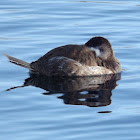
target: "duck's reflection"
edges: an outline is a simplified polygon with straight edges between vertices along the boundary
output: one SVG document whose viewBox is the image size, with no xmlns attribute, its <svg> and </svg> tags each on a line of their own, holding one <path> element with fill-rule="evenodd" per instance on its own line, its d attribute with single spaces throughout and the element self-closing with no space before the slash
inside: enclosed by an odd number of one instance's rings
<svg viewBox="0 0 140 140">
<path fill-rule="evenodd" d="M 63 95 L 59 96 L 58 99 L 63 99 L 63 100 L 65 104 L 78 105 L 85 105 L 91 107 L 93 107 L 106 106 L 111 104 L 111 99 L 112 91 L 116 86 L 116 81 L 119 80 L 120 80 L 121 76 L 120 74 L 114 75 L 97 76 L 93 77 L 79 77 L 75 78 L 61 77 L 43 77 L 45 76 L 31 74 L 29 78 L 25 80 L 24 85 L 19 87 L 32 86 L 33 86 L 41 88 L 47 91 L 45 92 L 47 93 L 43 93 L 43 95 L 48 95 L 52 94 L 63 93 Z M 16 88 L 18 87 L 13 87 Z"/>
</svg>

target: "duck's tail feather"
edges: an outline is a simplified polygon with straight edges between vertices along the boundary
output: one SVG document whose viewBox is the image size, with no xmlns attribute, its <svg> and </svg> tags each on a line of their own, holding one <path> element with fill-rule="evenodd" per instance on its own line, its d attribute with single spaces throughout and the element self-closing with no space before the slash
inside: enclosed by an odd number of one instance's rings
<svg viewBox="0 0 140 140">
<path fill-rule="evenodd" d="M 1 53 L 8 58 L 9 62 L 10 62 L 22 67 L 27 68 L 30 70 L 34 70 L 30 67 L 30 64 L 26 62 L 13 57 L 7 55 L 7 54 Z"/>
<path fill-rule="evenodd" d="M 18 88 L 26 87 L 23 85 L 21 86 L 11 87 L 11 88 L 4 90 L 7 91 L 8 91 Z"/>
</svg>

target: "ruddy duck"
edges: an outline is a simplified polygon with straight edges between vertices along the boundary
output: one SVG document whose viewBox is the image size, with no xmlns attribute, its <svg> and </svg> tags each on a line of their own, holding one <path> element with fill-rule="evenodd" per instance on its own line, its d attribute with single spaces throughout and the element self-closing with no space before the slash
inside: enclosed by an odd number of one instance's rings
<svg viewBox="0 0 140 140">
<path fill-rule="evenodd" d="M 36 61 L 32 62 L 33 63 L 28 63 L 13 57 L 3 54 L 4 55 L 9 59 L 9 61 L 13 63 L 29 69 L 30 71 L 35 72 L 48 76 L 91 76 L 98 75 L 113 74 L 120 73 L 121 71 L 121 66 L 119 62 L 115 57 L 112 47 L 109 41 L 106 39 L 102 37 L 93 37 L 87 42 L 83 45 L 76 45 L 72 44 L 58 47 L 50 51 Z"/>
</svg>

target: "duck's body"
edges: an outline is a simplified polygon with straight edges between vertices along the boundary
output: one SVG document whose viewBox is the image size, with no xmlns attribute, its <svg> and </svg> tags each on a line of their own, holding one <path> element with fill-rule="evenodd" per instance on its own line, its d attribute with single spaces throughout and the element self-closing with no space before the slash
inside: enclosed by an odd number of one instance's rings
<svg viewBox="0 0 140 140">
<path fill-rule="evenodd" d="M 95 37 L 91 39 L 85 44 L 83 45 L 67 45 L 59 47 L 56 48 L 50 51 L 36 61 L 29 64 L 25 62 L 27 66 L 24 66 L 32 71 L 37 72 L 41 74 L 43 74 L 47 76 L 88 76 L 97 75 L 110 74 L 117 73 L 121 72 L 121 66 L 118 60 L 115 58 L 111 45 L 108 40 L 102 37 Z M 16 61 L 9 58 L 10 57 L 6 55 L 12 62 L 19 65 L 19 62 Z M 20 65 L 24 67 L 23 60 Z"/>
</svg>

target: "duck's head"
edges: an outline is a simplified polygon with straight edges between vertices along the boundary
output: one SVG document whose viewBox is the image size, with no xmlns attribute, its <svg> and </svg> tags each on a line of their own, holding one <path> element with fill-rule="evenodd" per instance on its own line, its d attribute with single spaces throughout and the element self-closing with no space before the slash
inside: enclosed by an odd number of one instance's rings
<svg viewBox="0 0 140 140">
<path fill-rule="evenodd" d="M 109 60 L 115 57 L 114 56 L 114 55 L 112 47 L 109 41 L 106 39 L 102 37 L 95 37 L 91 38 L 87 43 L 85 43 L 86 46 L 90 48 L 90 50 L 95 51 L 97 57 L 101 58 L 103 60 Z"/>
</svg>

